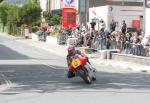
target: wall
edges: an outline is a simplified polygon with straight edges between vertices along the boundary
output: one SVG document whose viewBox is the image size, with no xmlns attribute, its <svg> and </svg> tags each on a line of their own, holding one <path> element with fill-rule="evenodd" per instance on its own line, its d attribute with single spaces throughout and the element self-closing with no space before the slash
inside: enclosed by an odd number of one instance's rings
<svg viewBox="0 0 150 103">
<path fill-rule="evenodd" d="M 121 6 L 119 5 L 130 6 L 143 6 L 143 0 L 90 0 L 90 4 L 89 2 L 90 5 L 88 6 L 92 7 L 96 7 L 108 5 L 116 5 Z"/>
<path fill-rule="evenodd" d="M 125 20 L 127 25 L 127 27 L 132 27 L 132 20 L 140 20 L 140 16 L 143 16 L 144 15 L 144 11 L 143 7 L 141 7 L 133 6 L 135 7 L 131 6 L 109 6 L 108 8 L 112 7 L 112 11 L 109 10 L 108 16 L 109 15 L 111 15 L 114 19 L 116 21 L 120 23 L 122 23 L 122 20 Z M 110 19 L 108 19 L 109 21 L 110 23 Z M 141 22 L 143 22 L 142 20 Z M 142 25 L 141 27 L 143 27 Z"/>
<path fill-rule="evenodd" d="M 93 19 L 95 17 L 96 17 L 100 19 L 103 19 L 104 20 L 106 24 L 106 28 L 109 29 L 109 26 L 108 26 L 111 20 L 114 19 L 115 21 L 119 22 L 119 26 L 120 24 L 121 26 L 122 20 L 125 20 L 127 25 L 127 27 L 132 27 L 132 20 L 140 20 L 140 16 L 143 16 L 144 15 L 143 8 L 144 7 L 130 6 L 117 6 L 107 5 L 109 6 L 104 6 L 92 8 L 89 9 L 89 18 L 90 22 L 92 18 Z M 96 15 L 91 11 L 93 10 L 96 14 Z"/>
<path fill-rule="evenodd" d="M 86 24 L 84 23 L 88 22 L 89 8 L 89 0 L 77 0 L 78 4 L 77 2 L 78 6 L 77 4 L 78 10 L 77 8 L 78 12 L 78 20 L 77 24 L 83 24 L 81 23 Z"/>
<path fill-rule="evenodd" d="M 145 29 L 145 33 L 146 35 L 150 35 L 150 8 L 146 8 L 146 16 Z"/>
<path fill-rule="evenodd" d="M 150 66 L 150 58 L 148 57 L 135 56 L 124 54 L 116 53 L 112 53 L 112 59 L 115 60 L 122 61 L 126 61 L 135 63 L 144 65 L 149 66 Z"/>
<path fill-rule="evenodd" d="M 40 4 L 42 11 L 46 11 L 46 6 L 47 0 L 40 0 Z"/>
<path fill-rule="evenodd" d="M 98 18 L 100 20 L 100 19 L 103 19 L 105 21 L 106 25 L 108 20 L 107 20 L 107 15 L 108 15 L 108 7 L 107 6 L 95 7 L 95 8 L 91 8 L 89 9 L 89 22 L 91 22 L 91 21 L 93 18 Z M 96 30 L 98 30 L 98 22 L 96 26 Z M 94 14 L 94 12 L 96 13 Z M 106 26 L 107 26 L 107 25 Z M 107 28 L 107 27 L 106 28 Z"/>
<path fill-rule="evenodd" d="M 51 5 L 50 3 L 51 9 L 51 10 L 55 10 L 60 9 L 60 5 L 61 3 L 57 0 L 51 0 Z"/>
</svg>

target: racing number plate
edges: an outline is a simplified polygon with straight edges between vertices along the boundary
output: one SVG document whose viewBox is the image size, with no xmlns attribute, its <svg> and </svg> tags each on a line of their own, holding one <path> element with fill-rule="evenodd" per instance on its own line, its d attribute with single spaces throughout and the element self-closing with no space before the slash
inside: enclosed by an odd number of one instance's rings
<svg viewBox="0 0 150 103">
<path fill-rule="evenodd" d="M 73 68 L 76 68 L 81 65 L 81 63 L 79 59 L 76 59 L 72 61 L 72 64 Z"/>
</svg>

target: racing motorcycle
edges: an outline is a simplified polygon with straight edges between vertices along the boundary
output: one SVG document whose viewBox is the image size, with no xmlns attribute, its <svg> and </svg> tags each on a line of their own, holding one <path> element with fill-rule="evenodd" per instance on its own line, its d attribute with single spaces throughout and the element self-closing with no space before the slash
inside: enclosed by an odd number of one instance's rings
<svg viewBox="0 0 150 103">
<path fill-rule="evenodd" d="M 77 55 L 72 58 L 71 67 L 71 71 L 74 72 L 75 76 L 78 76 L 82 78 L 85 82 L 85 83 L 89 84 L 93 83 L 91 82 L 95 80 L 95 79 L 92 69 L 90 65 L 87 61 L 87 58 L 80 55 Z"/>
</svg>

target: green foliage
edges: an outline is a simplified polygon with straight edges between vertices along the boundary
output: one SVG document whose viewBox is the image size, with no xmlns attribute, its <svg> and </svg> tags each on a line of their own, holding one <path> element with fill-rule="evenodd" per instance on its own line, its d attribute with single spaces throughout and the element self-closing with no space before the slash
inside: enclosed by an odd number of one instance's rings
<svg viewBox="0 0 150 103">
<path fill-rule="evenodd" d="M 41 23 L 41 19 L 39 19 L 31 24 L 33 25 L 31 26 L 39 26 L 40 28 Z"/>
<path fill-rule="evenodd" d="M 30 31 L 31 29 L 32 31 L 32 25 L 35 26 L 40 26 L 41 20 L 41 10 L 39 2 L 36 2 L 39 0 L 26 0 L 26 3 L 24 5 L 20 6 L 19 6 L 16 4 L 8 4 L 8 3 L 4 1 L 1 3 L 0 4 L 0 21 L 3 23 L 4 27 L 7 23 L 8 32 L 11 34 L 13 33 L 15 34 L 17 30 L 18 27 L 21 27 L 21 25 L 26 24 Z"/>
<path fill-rule="evenodd" d="M 19 16 L 18 12 L 19 13 L 18 9 L 20 8 L 16 5 L 12 5 L 10 6 L 9 7 L 8 14 L 7 19 L 8 17 L 8 22 L 17 22 L 17 21 L 19 17 L 18 14 Z"/>
<path fill-rule="evenodd" d="M 61 22 L 61 17 L 59 16 L 48 16 L 45 18 L 47 23 L 52 26 L 57 25 L 59 25 Z"/>
<path fill-rule="evenodd" d="M 36 22 L 39 18 L 40 20 L 41 15 L 41 11 L 40 4 L 36 1 L 38 0 L 28 0 L 19 11 L 19 14 L 23 22 L 27 24 L 34 22 Z"/>
<path fill-rule="evenodd" d="M 1 21 L 3 24 L 4 25 L 8 24 L 7 23 L 7 18 L 8 14 L 9 6 L 6 2 L 2 2 L 1 4 L 0 2 L 0 17 Z"/>
<path fill-rule="evenodd" d="M 45 11 L 43 13 L 43 17 L 45 18 L 49 16 L 49 12 Z"/>
<path fill-rule="evenodd" d="M 33 26 L 32 29 L 33 34 L 34 33 L 38 31 L 39 29 L 39 27 L 37 26 Z"/>
<path fill-rule="evenodd" d="M 9 10 L 7 11 L 8 13 L 7 19 L 7 23 L 8 33 L 11 34 L 16 35 L 18 32 L 18 28 L 22 23 L 20 20 L 19 13 L 19 9 L 21 8 L 16 5 L 9 5 Z"/>
<path fill-rule="evenodd" d="M 47 11 L 43 12 L 43 16 L 48 24 L 52 26 L 57 25 L 59 25 L 61 22 L 61 15 L 58 13 L 57 15 L 53 15 L 49 12 L 45 12 Z"/>
</svg>

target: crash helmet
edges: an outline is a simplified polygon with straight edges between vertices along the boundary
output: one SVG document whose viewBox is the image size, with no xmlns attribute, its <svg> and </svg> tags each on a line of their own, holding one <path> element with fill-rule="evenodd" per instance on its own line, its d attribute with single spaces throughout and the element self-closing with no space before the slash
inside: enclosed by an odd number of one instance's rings
<svg viewBox="0 0 150 103">
<path fill-rule="evenodd" d="M 75 45 L 69 45 L 67 49 L 68 53 L 68 54 L 72 54 L 75 50 Z"/>
</svg>

